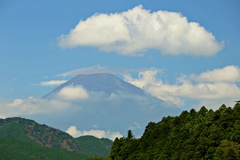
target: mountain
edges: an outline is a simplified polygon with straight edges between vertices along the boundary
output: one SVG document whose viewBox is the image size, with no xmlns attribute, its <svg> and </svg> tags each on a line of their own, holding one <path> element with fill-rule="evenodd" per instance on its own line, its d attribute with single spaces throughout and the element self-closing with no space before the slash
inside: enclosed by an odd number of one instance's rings
<svg viewBox="0 0 240 160">
<path fill-rule="evenodd" d="M 233 108 L 222 105 L 217 111 L 208 110 L 203 106 L 197 113 L 193 108 L 189 111 L 184 111 L 178 116 L 173 117 L 169 116 L 164 118 L 158 123 L 152 122 L 148 124 L 142 137 L 138 139 L 133 138 L 130 133 L 126 138 L 123 137 L 114 141 L 110 155 L 111 159 L 127 159 L 150 160 L 154 159 L 169 160 L 169 159 L 174 160 L 199 159 L 228 160 L 232 159 L 236 160 L 240 160 L 240 103 L 237 103 Z"/>
<path fill-rule="evenodd" d="M 61 85 L 43 97 L 43 98 L 59 105 L 64 104 L 68 104 L 68 108 L 62 112 L 56 112 L 52 114 L 42 114 L 26 117 L 51 126 L 65 130 L 71 126 L 76 126 L 80 131 L 87 130 L 103 130 L 109 133 L 114 133 L 108 137 L 114 138 L 114 134 L 119 133 L 124 134 L 128 128 L 129 129 L 133 130 L 134 134 L 140 136 L 144 130 L 143 126 L 147 125 L 148 121 L 159 121 L 162 117 L 170 115 L 177 115 L 182 111 L 172 104 L 169 104 L 160 99 L 150 95 L 141 89 L 131 84 L 126 82 L 114 75 L 101 73 L 102 74 L 80 74 Z"/>
<path fill-rule="evenodd" d="M 65 83 L 61 85 L 54 90 L 48 94 L 43 97 L 45 98 L 49 98 L 53 95 L 58 93 L 59 91 L 65 87 L 70 86 L 76 86 L 80 85 L 84 87 L 86 89 L 91 92 L 103 92 L 109 95 L 110 95 L 113 93 L 121 92 L 129 94 L 138 95 L 142 96 L 146 94 L 143 90 L 139 88 L 124 81 L 112 74 L 104 73 L 100 73 L 102 74 L 82 74 L 78 75 Z"/>
<path fill-rule="evenodd" d="M 15 159 L 15 155 L 22 155 L 16 159 L 32 159 L 29 157 L 36 157 L 34 159 L 42 159 L 41 156 L 50 159 L 85 159 L 88 157 L 100 156 L 104 156 L 108 155 L 113 141 L 99 139 L 95 137 L 87 137 L 88 140 L 84 141 L 85 137 L 79 137 L 77 140 L 68 134 L 57 129 L 44 125 L 39 124 L 32 120 L 17 118 L 0 119 L 0 151 L 1 159 L 6 156 L 6 159 Z M 95 150 L 94 155 L 90 152 L 92 152 L 91 148 L 87 147 L 89 143 Z M 95 145 L 90 142 L 96 142 Z M 108 143 L 102 143 L 106 141 Z M 53 155 L 59 155 L 54 157 Z"/>
</svg>

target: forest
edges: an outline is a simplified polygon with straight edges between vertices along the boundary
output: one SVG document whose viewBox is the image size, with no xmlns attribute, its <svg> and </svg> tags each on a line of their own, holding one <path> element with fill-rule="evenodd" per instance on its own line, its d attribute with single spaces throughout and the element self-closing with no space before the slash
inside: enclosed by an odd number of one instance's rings
<svg viewBox="0 0 240 160">
<path fill-rule="evenodd" d="M 232 160 L 236 160 L 240 159 L 240 103 L 236 103 L 234 107 L 227 107 L 223 104 L 218 110 L 214 111 L 203 106 L 199 111 L 192 109 L 189 111 L 183 111 L 179 116 L 171 117 L 163 117 L 161 121 L 157 123 L 151 121 L 147 126 L 144 133 L 141 138 L 135 138 L 130 129 L 127 136 L 128 137 L 116 138 L 114 142 L 110 153 L 109 158 L 113 160 L 192 160 Z"/>
</svg>

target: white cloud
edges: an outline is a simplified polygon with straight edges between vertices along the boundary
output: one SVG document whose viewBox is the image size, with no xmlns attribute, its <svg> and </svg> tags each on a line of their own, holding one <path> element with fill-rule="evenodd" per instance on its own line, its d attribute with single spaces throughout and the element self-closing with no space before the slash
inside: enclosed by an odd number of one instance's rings
<svg viewBox="0 0 240 160">
<path fill-rule="evenodd" d="M 142 55 L 142 52 L 149 49 L 157 49 L 163 54 L 177 55 L 181 54 L 210 56 L 215 54 L 222 49 L 223 44 L 217 42 L 213 34 L 209 32 L 199 24 L 195 22 L 188 22 L 186 17 L 185 17 L 179 13 L 173 12 L 163 11 L 151 12 L 145 9 L 140 5 L 125 12 L 110 14 L 95 14 L 87 19 L 79 22 L 75 28 L 71 30 L 69 34 L 60 36 L 59 39 L 59 45 L 64 48 L 82 46 L 94 46 L 104 51 L 115 51 L 121 54 L 128 55 Z"/>
<path fill-rule="evenodd" d="M 15 99 L 14 101 L 8 104 L 8 106 L 12 107 L 16 107 L 22 104 L 23 104 L 24 101 L 21 99 Z"/>
<path fill-rule="evenodd" d="M 87 135 L 91 135 L 96 137 L 99 138 L 107 138 L 113 140 L 117 137 L 124 137 L 118 132 L 107 131 L 101 130 L 88 130 L 88 131 L 86 130 L 82 131 L 78 130 L 76 126 L 71 126 L 65 131 L 69 134 L 74 137 L 78 137 Z"/>
<path fill-rule="evenodd" d="M 240 82 L 240 68 L 237 66 L 230 65 L 223 68 L 213 69 L 215 70 L 205 72 L 199 75 L 194 75 L 194 74 L 190 76 L 190 78 L 196 81 L 205 82 Z"/>
<path fill-rule="evenodd" d="M 68 81 L 66 80 L 52 80 L 50 81 L 41 82 L 40 85 L 42 86 L 55 86 L 60 85 Z"/>
<path fill-rule="evenodd" d="M 182 106 L 184 105 L 184 99 L 192 99 L 206 102 L 209 101 L 216 101 L 220 102 L 220 100 L 225 99 L 239 99 L 240 95 L 240 89 L 238 85 L 232 82 L 239 82 L 238 76 L 239 72 L 238 67 L 234 66 L 227 66 L 221 69 L 215 69 L 211 71 L 205 72 L 199 75 L 183 76 L 178 78 L 174 84 L 170 84 L 162 81 L 157 75 L 159 71 L 157 69 L 153 68 L 140 73 L 137 78 L 133 78 L 130 76 L 125 77 L 125 80 L 141 88 L 147 92 L 157 97 L 166 101 L 170 101 L 175 104 Z"/>
<path fill-rule="evenodd" d="M 131 83 L 140 88 L 144 88 L 145 87 L 149 85 L 147 84 L 157 85 L 162 82 L 156 79 L 156 75 L 160 73 L 163 73 L 163 70 L 161 69 L 153 68 L 148 69 L 150 70 L 146 70 L 139 72 L 138 77 L 138 79 L 133 79 L 130 75 L 126 74 L 125 73 L 124 77 L 126 81 Z"/>
<path fill-rule="evenodd" d="M 80 107 L 74 104 L 59 100 L 51 100 L 33 97 L 30 97 L 26 99 L 18 99 L 12 100 L 0 99 L 0 113 L 1 113 L 0 117 L 4 117 L 5 118 L 7 117 L 24 116 L 39 114 L 57 113 L 60 112 L 67 110 L 71 109 L 69 108 L 74 108 L 79 109 Z"/>
<path fill-rule="evenodd" d="M 89 98 L 89 94 L 88 94 L 87 90 L 86 90 L 81 86 L 77 85 L 79 86 L 75 86 L 72 85 L 65 87 L 61 89 L 58 93 L 58 95 L 59 97 L 64 99 L 67 100 L 71 100 L 69 101 L 74 100 L 72 101 L 77 100 L 82 100 L 87 99 Z"/>
<path fill-rule="evenodd" d="M 67 72 L 61 74 L 58 76 L 69 76 L 81 74 L 91 74 L 102 73 L 119 74 L 124 74 L 130 72 L 138 72 L 142 70 L 143 69 L 127 68 L 111 68 L 103 66 L 98 65 L 91 67 L 81 68 Z"/>
<path fill-rule="evenodd" d="M 236 84 L 224 83 L 212 83 L 214 84 L 208 83 L 202 83 L 194 84 L 187 82 L 183 82 L 185 83 L 177 84 L 164 84 L 164 83 L 158 86 L 150 86 L 146 88 L 148 92 L 159 96 L 160 98 L 163 94 L 163 98 L 165 96 L 175 96 L 191 98 L 196 99 L 217 99 L 227 97 L 239 96 L 240 94 L 240 90 Z"/>
</svg>

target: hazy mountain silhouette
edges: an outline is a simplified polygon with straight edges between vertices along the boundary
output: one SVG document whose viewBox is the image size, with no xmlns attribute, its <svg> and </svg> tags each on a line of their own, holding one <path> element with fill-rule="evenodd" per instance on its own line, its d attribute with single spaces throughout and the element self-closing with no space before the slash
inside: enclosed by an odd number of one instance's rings
<svg viewBox="0 0 240 160">
<path fill-rule="evenodd" d="M 79 130 L 101 129 L 104 130 L 119 131 L 123 134 L 129 129 L 133 130 L 134 134 L 138 135 L 142 134 L 147 123 L 151 121 L 159 121 L 164 116 L 173 115 L 177 115 L 182 111 L 174 105 L 171 105 L 158 98 L 152 96 L 141 89 L 133 85 L 122 80 L 116 76 L 111 74 L 81 74 L 61 85 L 43 97 L 50 100 L 55 98 L 60 99 L 58 95 L 63 89 L 71 86 L 72 88 L 81 86 L 88 94 L 88 98 L 73 101 L 74 107 L 71 108 L 63 113 L 59 113 L 46 116 L 45 113 L 34 118 L 42 123 L 46 123 L 57 128 L 65 129 L 72 125 L 77 126 Z"/>
</svg>

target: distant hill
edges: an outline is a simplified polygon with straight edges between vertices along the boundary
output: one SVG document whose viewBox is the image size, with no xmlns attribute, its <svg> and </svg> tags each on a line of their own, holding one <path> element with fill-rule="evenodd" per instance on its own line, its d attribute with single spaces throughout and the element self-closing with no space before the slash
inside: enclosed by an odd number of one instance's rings
<svg viewBox="0 0 240 160">
<path fill-rule="evenodd" d="M 59 149 L 63 149 L 71 151 L 80 151 L 80 145 L 79 141 L 78 141 L 68 134 L 64 132 L 45 125 L 41 125 L 32 120 L 25 119 L 21 118 L 8 118 L 6 119 L 0 119 L 0 136 L 14 139 L 21 140 L 28 142 L 34 142 L 40 145 L 45 147 Z"/>
<path fill-rule="evenodd" d="M 179 116 L 173 117 L 165 117 L 158 123 L 151 122 L 148 124 L 142 137 L 136 140 L 132 135 L 130 130 L 126 138 L 115 139 L 110 155 L 111 159 L 119 159 L 130 160 L 134 159 L 141 160 L 188 160 L 195 159 L 224 160 L 240 160 L 240 103 L 237 103 L 233 108 L 222 105 L 217 111 L 207 110 L 204 106 L 197 112 L 193 109 L 189 111 L 183 111 Z"/>
<path fill-rule="evenodd" d="M 25 119 L 21 118 L 8 118 L 6 119 L 0 119 L 0 159 L 42 159 L 41 157 L 45 157 L 43 159 L 85 159 L 94 156 L 100 157 L 108 155 L 112 144 L 112 140 L 99 139 L 91 136 L 86 139 L 85 137 L 80 137 L 76 139 L 72 137 L 68 134 L 62 131 L 45 125 L 41 125 L 32 120 Z M 94 154 L 90 153 L 92 152 L 91 148 L 87 147 L 89 142 L 89 145 L 94 148 Z M 95 146 L 92 142 L 97 142 Z"/>
</svg>

